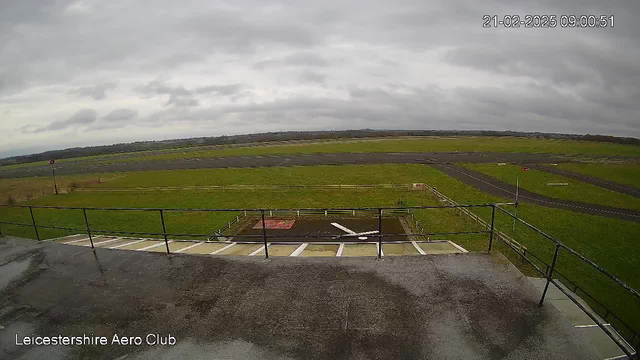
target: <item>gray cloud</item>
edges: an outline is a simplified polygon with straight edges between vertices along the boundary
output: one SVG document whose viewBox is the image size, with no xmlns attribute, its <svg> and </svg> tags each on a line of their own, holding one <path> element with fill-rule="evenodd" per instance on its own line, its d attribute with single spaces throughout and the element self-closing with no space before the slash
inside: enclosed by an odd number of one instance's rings
<svg viewBox="0 0 640 360">
<path fill-rule="evenodd" d="M 105 99 L 107 91 L 115 88 L 117 84 L 108 82 L 106 83 L 97 84 L 92 86 L 80 87 L 69 91 L 69 94 L 76 95 L 81 97 L 84 96 L 92 98 L 95 100 L 101 100 Z"/>
<path fill-rule="evenodd" d="M 282 66 L 291 66 L 314 67 L 326 67 L 330 65 L 330 63 L 320 55 L 306 51 L 304 52 L 298 52 L 279 59 L 272 59 L 260 61 L 254 64 L 253 67 L 260 70 Z"/>
<path fill-rule="evenodd" d="M 73 114 L 73 115 L 68 118 L 64 120 L 54 121 L 43 127 L 37 128 L 29 132 L 38 133 L 49 131 L 57 131 L 75 127 L 88 125 L 96 121 L 97 117 L 96 111 L 92 109 L 83 109 Z"/>
<path fill-rule="evenodd" d="M 0 131 L 10 134 L 0 146 L 0 152 L 38 146 L 49 141 L 64 147 L 56 132 L 73 128 L 84 136 L 64 138 L 68 146 L 181 136 L 203 136 L 206 128 L 211 134 L 262 131 L 368 127 L 391 128 L 472 128 L 609 134 L 640 137 L 640 49 L 638 45 L 640 2 L 633 0 L 605 2 L 599 0 L 535 1 L 484 0 L 461 5 L 456 2 L 407 0 L 371 2 L 330 0 L 312 3 L 287 0 L 265 3 L 254 0 L 238 0 L 230 4 L 192 0 L 178 2 L 142 0 L 130 3 L 67 0 L 45 1 L 27 0 L 7 3 L 0 13 Z M 482 28 L 482 15 L 535 14 L 613 14 L 616 27 L 603 29 L 528 29 Z M 72 110 L 93 107 L 98 114 L 72 115 Z M 90 131 L 99 128 L 113 131 Z"/>
</svg>

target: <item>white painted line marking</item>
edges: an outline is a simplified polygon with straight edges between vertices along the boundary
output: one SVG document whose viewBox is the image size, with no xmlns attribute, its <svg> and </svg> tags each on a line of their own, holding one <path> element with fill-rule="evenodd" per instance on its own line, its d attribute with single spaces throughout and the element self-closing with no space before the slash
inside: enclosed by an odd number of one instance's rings
<svg viewBox="0 0 640 360">
<path fill-rule="evenodd" d="M 98 245 L 110 243 L 117 241 L 121 239 L 120 237 L 116 237 L 116 238 L 99 242 L 93 244 L 94 246 L 98 246 Z M 90 246 L 90 244 L 88 245 L 84 245 L 86 246 Z"/>
<path fill-rule="evenodd" d="M 413 246 L 415 247 L 418 252 L 422 255 L 426 255 L 426 252 L 420 247 L 418 245 L 415 241 L 412 241 Z"/>
<path fill-rule="evenodd" d="M 122 244 L 110 247 L 108 248 L 111 249 L 116 249 L 121 247 L 125 247 L 126 246 L 131 245 L 145 241 L 143 238 L 142 240 L 138 240 Z"/>
<path fill-rule="evenodd" d="M 627 360 L 628 358 L 627 356 L 623 354 L 624 355 L 620 355 L 612 357 L 610 357 L 603 360 Z M 633 354 L 635 354 L 634 352 Z"/>
<path fill-rule="evenodd" d="M 222 248 L 212 252 L 210 255 L 214 255 L 219 253 L 237 244 L 235 242 L 230 244 L 226 246 L 225 246 Z"/>
<path fill-rule="evenodd" d="M 165 245 L 165 242 L 161 241 L 160 240 L 158 244 L 151 245 L 140 249 L 135 250 L 138 251 L 145 251 L 149 249 L 150 249 L 164 245 Z M 170 240 L 166 242 L 168 243 L 172 243 L 173 241 L 174 240 Z"/>
<path fill-rule="evenodd" d="M 339 249 L 338 250 L 336 254 L 336 257 L 341 257 L 344 249 L 345 244 L 344 243 L 340 243 Z"/>
<path fill-rule="evenodd" d="M 300 255 L 305 249 L 309 244 L 310 243 L 303 243 L 289 256 L 294 257 L 296 257 Z"/>
<path fill-rule="evenodd" d="M 460 246 L 448 240 L 447 241 L 447 242 L 458 249 L 464 253 L 468 253 L 468 251 Z"/>
<path fill-rule="evenodd" d="M 194 244 L 178 250 L 174 252 L 176 253 L 180 253 L 192 248 L 196 247 L 200 245 L 204 244 L 204 242 L 199 242 Z"/>
<path fill-rule="evenodd" d="M 253 252 L 248 255 L 249 256 L 253 256 L 257 255 L 257 254 L 265 249 L 265 246 L 264 245 L 262 246 Z M 267 247 L 268 247 L 272 244 L 268 244 Z"/>
<path fill-rule="evenodd" d="M 342 230 L 347 233 L 354 235 L 357 233 L 337 223 L 331 223 L 331 225 L 337 228 Z"/>
<path fill-rule="evenodd" d="M 384 253 L 382 249 L 381 248 L 381 244 L 377 243 L 376 242 L 377 251 L 381 254 L 379 255 L 384 256 Z"/>
<path fill-rule="evenodd" d="M 75 240 L 62 243 L 64 244 L 71 244 L 83 241 L 89 240 L 89 239 L 88 235 L 86 238 Z"/>
<path fill-rule="evenodd" d="M 591 324 L 587 325 L 576 325 L 575 328 L 587 328 L 600 327 L 596 324 Z M 607 324 L 603 324 L 603 326 L 610 326 L 610 325 L 608 322 Z"/>
</svg>

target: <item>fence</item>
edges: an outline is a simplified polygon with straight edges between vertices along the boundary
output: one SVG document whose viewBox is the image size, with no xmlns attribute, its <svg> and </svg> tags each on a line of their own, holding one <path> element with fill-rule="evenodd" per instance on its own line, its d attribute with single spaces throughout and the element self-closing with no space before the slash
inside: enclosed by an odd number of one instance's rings
<svg viewBox="0 0 640 360">
<path fill-rule="evenodd" d="M 316 208 L 294 209 L 203 209 L 125 208 L 69 207 L 24 205 L 0 205 L 2 207 L 29 208 L 31 223 L 21 223 L 0 221 L 0 224 L 4 224 L 27 227 L 33 227 L 37 239 L 41 241 L 38 229 L 43 228 L 87 233 L 91 244 L 94 249 L 93 238 L 94 234 L 130 234 L 152 236 L 163 236 L 167 254 L 170 254 L 168 236 L 209 238 L 211 234 L 184 234 L 167 232 L 164 216 L 165 212 L 233 212 L 238 214 L 224 229 L 229 228 L 243 216 L 260 216 L 262 223 L 262 235 L 241 235 L 252 242 L 264 244 L 265 258 L 269 258 L 268 246 L 270 242 L 286 236 L 268 234 L 265 221 L 266 216 L 306 216 L 311 215 L 320 216 L 339 215 L 364 215 L 375 216 L 378 220 L 378 234 L 371 236 L 377 238 L 378 258 L 382 257 L 382 247 L 385 237 L 405 236 L 406 240 L 392 242 L 414 242 L 409 237 L 436 235 L 489 234 L 488 252 L 491 252 L 493 241 L 496 236 L 532 266 L 535 270 L 546 278 L 546 284 L 538 306 L 543 305 L 549 285 L 553 283 L 570 299 L 579 307 L 617 344 L 630 359 L 636 359 L 633 349 L 615 332 L 609 329 L 579 301 L 577 296 L 554 279 L 554 275 L 564 277 L 555 268 L 561 250 L 580 260 L 611 280 L 622 289 L 636 298 L 640 300 L 640 293 L 597 264 L 530 224 L 501 207 L 512 203 L 466 205 L 458 204 L 444 196 L 434 188 L 429 188 L 434 194 L 451 203 L 451 205 L 362 208 Z M 448 232 L 436 233 L 415 232 L 399 234 L 383 233 L 382 220 L 384 215 L 410 214 L 415 209 L 457 209 L 489 229 L 485 231 Z M 157 212 L 162 226 L 162 233 L 103 230 L 92 229 L 87 216 L 87 211 L 130 211 Z M 547 264 L 520 244 L 495 228 L 496 209 L 541 235 L 554 244 L 555 250 L 551 264 Z M 71 210 L 82 210 L 85 229 L 38 225 L 33 212 L 33 208 Z M 628 342 L 637 347 L 640 339 L 635 330 L 608 309 L 603 318 L 613 317 L 633 335 L 627 337 Z M 491 208 L 491 221 L 487 222 L 471 212 L 471 208 Z M 296 235 L 296 238 L 323 238 L 327 236 L 317 235 Z M 547 266 L 544 271 L 530 259 L 534 258 Z M 593 300 L 607 309 L 592 296 L 587 294 Z M 573 283 L 574 292 L 579 288 Z"/>
<path fill-rule="evenodd" d="M 352 190 L 383 189 L 399 189 L 408 190 L 412 189 L 413 184 L 350 184 L 320 185 L 314 185 L 218 185 L 196 186 L 157 187 L 136 187 L 114 188 L 110 187 L 82 188 L 76 188 L 75 191 L 82 192 L 96 193 L 113 192 L 138 192 L 143 194 L 159 192 L 180 191 L 205 191 L 209 192 L 214 191 L 276 191 L 303 190 Z"/>
<path fill-rule="evenodd" d="M 597 309 L 603 309 L 599 313 L 594 310 L 605 321 L 612 317 L 616 322 L 618 328 L 622 328 L 625 334 L 631 334 L 624 337 L 632 347 L 636 349 L 640 348 L 640 334 L 626 322 L 612 312 L 592 295 L 585 290 L 580 288 L 575 282 L 559 272 L 555 267 L 559 248 L 564 249 L 601 273 L 639 299 L 638 292 L 590 260 L 540 230 L 514 215 L 499 206 L 494 206 L 504 213 L 556 244 L 556 250 L 551 264 L 547 263 L 538 256 L 528 251 L 527 247 L 523 245 L 495 227 L 495 212 L 492 212 L 491 223 L 484 220 L 475 214 L 469 208 L 459 207 L 459 211 L 484 227 L 492 229 L 493 234 L 504 243 L 524 261 L 532 265 L 536 272 L 548 279 L 539 305 L 542 305 L 550 282 L 554 284 L 584 311 L 588 314 L 591 319 L 610 336 L 629 358 L 633 360 L 632 353 L 633 349 L 629 349 L 617 335 L 606 329 L 603 323 L 592 316 L 578 300 L 578 290 L 582 293 L 582 297 L 586 297 L 589 302 L 597 305 Z M 430 191 L 444 202 L 454 206 L 459 204 L 434 188 L 425 184 L 425 189 Z M 566 287 L 559 285 L 556 280 L 552 279 L 553 274 L 562 278 L 562 282 Z M 531 258 L 544 265 L 544 271 L 534 264 Z M 419 229 L 419 223 L 415 219 L 415 224 Z M 574 295 L 567 293 L 570 288 Z"/>
</svg>

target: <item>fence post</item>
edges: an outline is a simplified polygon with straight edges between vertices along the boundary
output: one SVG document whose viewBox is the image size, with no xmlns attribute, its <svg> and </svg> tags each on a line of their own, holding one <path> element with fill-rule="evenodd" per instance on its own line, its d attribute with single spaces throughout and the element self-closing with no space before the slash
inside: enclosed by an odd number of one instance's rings
<svg viewBox="0 0 640 360">
<path fill-rule="evenodd" d="M 167 254 L 170 254 L 166 229 L 163 213 L 163 209 L 160 209 L 160 215 L 162 224 L 163 234 L 165 242 Z"/>
<path fill-rule="evenodd" d="M 264 210 L 261 210 L 262 226 L 263 235 L 264 245 L 265 255 L 265 259 L 267 259 L 269 258 L 268 251 L 268 245 L 267 241 L 266 230 L 265 217 Z"/>
<path fill-rule="evenodd" d="M 488 249 L 488 253 L 491 253 L 492 248 L 492 244 L 494 236 L 495 228 L 495 204 L 492 204 L 491 226 L 489 244 Z"/>
<path fill-rule="evenodd" d="M 40 237 L 38 232 L 37 227 L 34 216 L 31 205 L 30 207 L 29 205 L 30 214 L 32 219 L 32 223 L 36 234 L 37 240 L 40 241 Z"/>
<path fill-rule="evenodd" d="M 556 264 L 560 246 L 559 244 L 556 244 L 556 248 L 554 254 L 551 266 L 549 271 L 548 272 L 547 281 L 544 288 L 542 296 L 538 305 L 540 307 L 542 307 L 545 298 L 550 282 L 551 282 L 554 270 Z"/>
<path fill-rule="evenodd" d="M 89 236 L 92 249 L 94 249 L 95 250 L 91 232 L 89 225 L 88 219 L 85 208 L 83 208 L 83 213 L 87 232 Z"/>
<path fill-rule="evenodd" d="M 378 259 L 381 259 L 382 253 L 382 209 L 378 208 Z"/>
</svg>

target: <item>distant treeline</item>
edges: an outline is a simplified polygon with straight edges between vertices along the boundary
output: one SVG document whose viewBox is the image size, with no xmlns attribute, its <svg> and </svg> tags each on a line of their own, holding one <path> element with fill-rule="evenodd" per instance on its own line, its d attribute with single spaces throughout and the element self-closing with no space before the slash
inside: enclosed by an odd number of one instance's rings
<svg viewBox="0 0 640 360">
<path fill-rule="evenodd" d="M 495 131 L 411 130 L 378 130 L 365 129 L 361 130 L 327 131 L 297 131 L 264 133 L 228 136 L 206 137 L 125 143 L 101 146 L 81 147 L 50 151 L 36 154 L 0 159 L 0 166 L 4 165 L 42 161 L 53 159 L 61 159 L 108 154 L 179 148 L 199 146 L 207 146 L 270 142 L 279 141 L 361 138 L 407 136 L 487 136 L 500 137 L 509 136 L 550 139 L 563 139 L 580 140 L 635 145 L 640 145 L 640 139 L 599 135 L 580 135 L 533 132 Z"/>
</svg>

